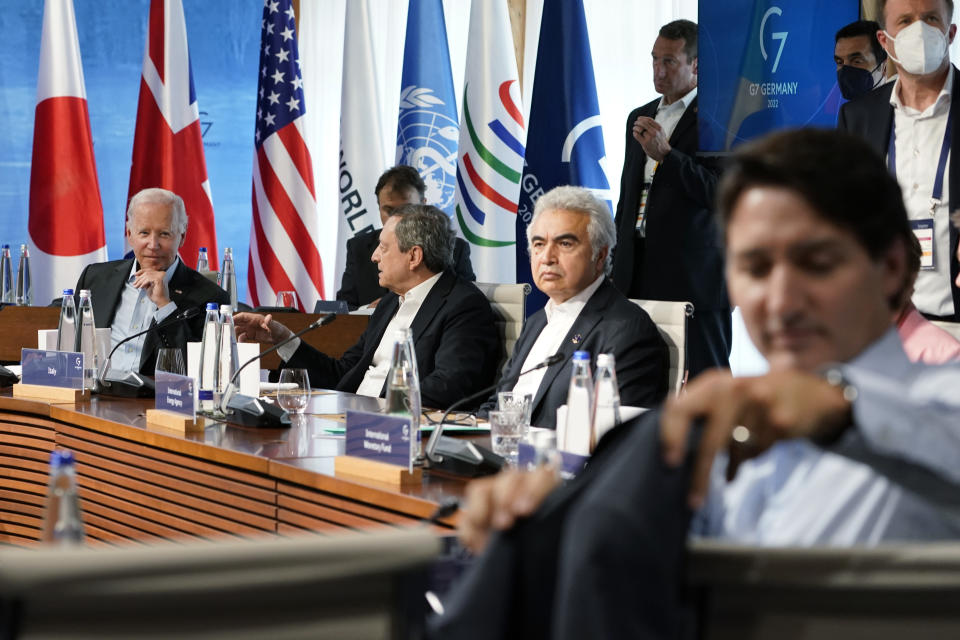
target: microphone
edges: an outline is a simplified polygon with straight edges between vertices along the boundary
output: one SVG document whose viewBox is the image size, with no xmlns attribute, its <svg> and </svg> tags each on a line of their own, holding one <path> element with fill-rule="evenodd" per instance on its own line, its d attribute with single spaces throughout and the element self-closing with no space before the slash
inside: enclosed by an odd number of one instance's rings
<svg viewBox="0 0 960 640">
<path fill-rule="evenodd" d="M 263 402 L 258 398 L 236 393 L 236 382 L 242 370 L 253 362 L 273 352 L 297 338 L 313 330 L 333 322 L 336 318 L 336 314 L 325 314 L 302 330 L 287 337 L 241 365 L 233 375 L 225 389 L 218 408 L 226 415 L 226 421 L 244 426 L 267 428 L 279 428 L 291 426 L 287 412 L 272 402 Z"/>
<path fill-rule="evenodd" d="M 448 416 L 453 410 L 470 402 L 487 396 L 504 385 L 515 382 L 522 376 L 537 370 L 563 362 L 568 356 L 562 353 L 556 353 L 531 368 L 500 380 L 493 385 L 453 403 L 443 414 L 426 444 L 424 452 L 431 469 L 437 469 L 458 475 L 465 475 L 473 477 L 498 472 L 504 463 L 504 459 L 486 448 L 465 440 L 442 436 L 443 427 Z"/>
<path fill-rule="evenodd" d="M 137 371 L 130 371 L 122 372 L 119 376 L 107 377 L 112 357 L 119 347 L 128 342 L 150 332 L 165 329 L 178 323 L 188 321 L 203 312 L 198 308 L 193 307 L 185 310 L 156 324 L 152 325 L 146 329 L 126 337 L 117 343 L 109 353 L 97 377 L 99 394 L 121 397 L 152 397 L 155 393 L 155 386 L 153 380 L 142 375 Z M 162 341 L 167 344 L 166 338 L 161 334 Z"/>
</svg>

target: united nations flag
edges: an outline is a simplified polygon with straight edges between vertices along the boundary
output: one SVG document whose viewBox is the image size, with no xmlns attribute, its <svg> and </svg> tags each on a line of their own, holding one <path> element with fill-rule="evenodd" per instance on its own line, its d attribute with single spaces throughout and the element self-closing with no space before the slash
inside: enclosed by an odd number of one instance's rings
<svg viewBox="0 0 960 640">
<path fill-rule="evenodd" d="M 410 0 L 407 21 L 399 110 L 396 163 L 415 166 L 427 185 L 426 201 L 453 216 L 459 130 L 443 9 L 441 0 Z"/>
</svg>

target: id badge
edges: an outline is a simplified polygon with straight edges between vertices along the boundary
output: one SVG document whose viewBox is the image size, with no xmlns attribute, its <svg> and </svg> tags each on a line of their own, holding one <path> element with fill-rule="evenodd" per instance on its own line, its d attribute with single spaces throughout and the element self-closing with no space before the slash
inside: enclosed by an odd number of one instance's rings
<svg viewBox="0 0 960 640">
<path fill-rule="evenodd" d="M 910 224 L 913 231 L 919 242 L 921 250 L 921 257 L 920 264 L 921 270 L 931 271 L 935 269 L 934 254 L 934 220 L 931 218 L 923 218 L 925 219 L 910 220 Z"/>
</svg>

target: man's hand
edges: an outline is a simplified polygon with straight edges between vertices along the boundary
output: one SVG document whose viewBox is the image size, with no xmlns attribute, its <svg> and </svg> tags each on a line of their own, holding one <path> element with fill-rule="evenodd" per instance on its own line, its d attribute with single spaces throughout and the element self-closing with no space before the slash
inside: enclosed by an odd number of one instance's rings
<svg viewBox="0 0 960 640">
<path fill-rule="evenodd" d="M 642 146 L 647 156 L 658 162 L 662 161 L 664 158 L 672 149 L 661 125 L 652 118 L 645 116 L 639 116 L 635 122 L 632 129 L 633 136 Z"/>
<path fill-rule="evenodd" d="M 246 312 L 234 314 L 234 323 L 238 341 L 243 342 L 253 342 L 273 344 L 288 337 L 293 334 L 287 327 L 273 320 L 270 314 L 265 316 L 258 314 Z"/>
<path fill-rule="evenodd" d="M 135 278 L 133 284 L 134 288 L 145 289 L 149 298 L 159 309 L 170 303 L 169 293 L 166 281 L 164 280 L 166 273 L 165 271 L 149 269 L 141 269 L 134 273 Z"/>
<path fill-rule="evenodd" d="M 723 449 L 729 449 L 728 481 L 733 478 L 740 463 L 765 451 L 778 440 L 790 438 L 828 437 L 851 423 L 851 404 L 844 398 L 843 390 L 813 375 L 797 371 L 782 371 L 755 378 L 734 378 L 726 371 L 714 370 L 703 373 L 690 385 L 682 396 L 667 401 L 661 419 L 661 438 L 665 462 L 678 467 L 685 456 L 688 436 L 693 422 L 702 417 L 704 428 L 694 462 L 689 500 L 692 509 L 702 506 L 709 484 L 711 467 L 716 454 Z"/>
<path fill-rule="evenodd" d="M 495 476 L 472 481 L 467 487 L 457 526 L 459 536 L 463 544 L 475 553 L 480 553 L 486 546 L 492 532 L 511 528 L 516 520 L 530 515 L 538 508 L 548 494 L 559 484 L 560 480 L 555 469 L 544 467 L 531 472 L 522 472 L 514 470 L 503 471 Z"/>
</svg>

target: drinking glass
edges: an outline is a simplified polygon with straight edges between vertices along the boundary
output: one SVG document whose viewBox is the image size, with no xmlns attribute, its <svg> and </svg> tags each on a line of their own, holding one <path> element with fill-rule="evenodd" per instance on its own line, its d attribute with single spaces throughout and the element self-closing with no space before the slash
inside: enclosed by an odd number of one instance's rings
<svg viewBox="0 0 960 640">
<path fill-rule="evenodd" d="M 186 369 L 182 351 L 178 348 L 173 348 L 165 347 L 159 349 L 155 369 L 157 371 L 180 375 L 186 375 Z"/>
<path fill-rule="evenodd" d="M 528 471 L 543 466 L 549 466 L 555 468 L 559 468 L 562 462 L 557 447 L 556 431 L 552 429 L 528 427 L 522 438 L 522 443 L 530 445 L 534 450 L 533 460 L 528 464 Z"/>
<path fill-rule="evenodd" d="M 305 413 L 311 391 L 308 373 L 304 368 L 285 368 L 281 370 L 278 388 L 278 405 L 290 413 L 297 414 Z"/>
<path fill-rule="evenodd" d="M 532 400 L 533 398 L 531 394 L 523 394 L 511 391 L 506 391 L 497 393 L 498 402 L 497 405 L 497 410 L 519 410 L 523 415 L 523 425 L 529 428 L 532 409 Z"/>
<path fill-rule="evenodd" d="M 296 295 L 295 291 L 277 291 L 276 307 L 293 308 L 298 308 Z"/>
<path fill-rule="evenodd" d="M 504 458 L 513 466 L 517 466 L 519 444 L 523 429 L 523 413 L 518 410 L 489 411 L 489 420 L 491 431 L 491 440 L 494 453 Z"/>
</svg>

